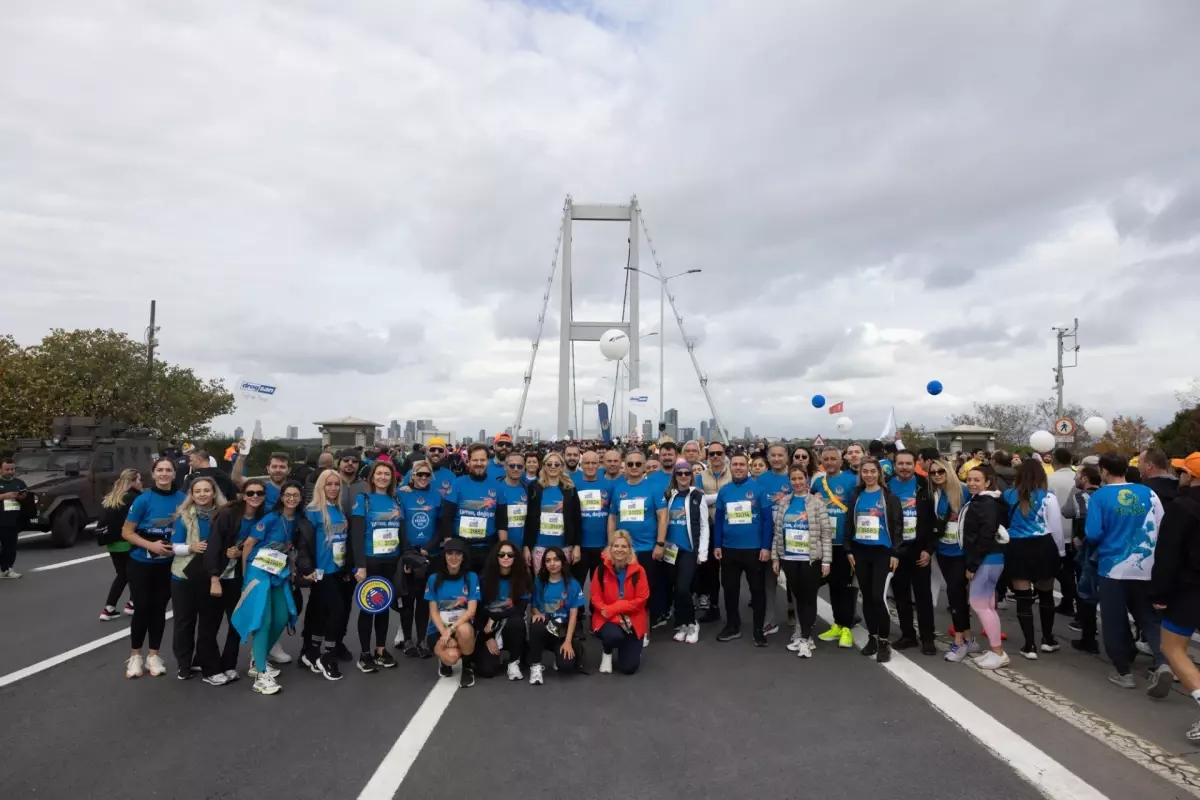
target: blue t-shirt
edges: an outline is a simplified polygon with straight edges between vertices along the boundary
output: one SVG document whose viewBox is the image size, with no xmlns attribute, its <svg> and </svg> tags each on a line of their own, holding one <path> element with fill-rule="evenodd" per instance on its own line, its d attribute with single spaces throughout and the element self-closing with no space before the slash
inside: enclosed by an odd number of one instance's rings
<svg viewBox="0 0 1200 800">
<path fill-rule="evenodd" d="M 330 527 L 327 532 L 324 522 L 324 516 L 320 510 L 312 509 L 306 511 L 306 517 L 313 527 L 315 534 L 316 568 L 327 575 L 339 573 L 343 568 L 345 563 L 346 544 L 348 532 L 348 523 L 340 508 L 335 504 L 329 504 L 328 509 Z"/>
<path fill-rule="evenodd" d="M 670 484 L 671 476 L 671 472 L 666 472 L 658 470 L 646 475 L 645 481 L 654 487 L 661 495 L 665 495 L 666 491 Z"/>
<path fill-rule="evenodd" d="M 887 524 L 885 496 L 879 488 L 874 490 L 864 490 L 858 495 L 855 505 L 856 521 L 852 539 L 856 545 L 891 547 L 891 539 Z"/>
<path fill-rule="evenodd" d="M 792 494 L 791 482 L 787 470 L 782 474 L 769 470 L 755 479 L 763 498 L 764 526 L 773 531 L 773 517 L 775 505 L 784 498 Z"/>
<path fill-rule="evenodd" d="M 937 551 L 939 555 L 950 557 L 960 557 L 964 555 L 960 545 L 961 534 L 959 527 L 959 513 L 953 513 L 947 492 L 939 492 L 935 512 L 938 518 L 945 521 L 943 533 L 937 544 Z M 963 506 L 969 502 L 970 498 L 969 492 L 965 486 L 961 488 L 962 496 L 960 506 L 960 513 Z"/>
<path fill-rule="evenodd" d="M 480 592 L 478 578 L 474 573 L 467 572 L 457 577 L 445 579 L 440 587 L 435 585 L 439 575 L 433 574 L 428 577 L 425 594 L 425 601 L 437 602 L 437 609 L 443 622 L 448 625 L 456 622 L 466 612 L 470 602 L 480 600 Z M 436 634 L 438 630 L 431 617 L 427 631 L 428 634 Z"/>
<path fill-rule="evenodd" d="M 372 558 L 398 558 L 401 551 L 400 535 L 403 510 L 401 503 L 392 495 L 374 492 L 369 495 L 361 493 L 356 497 L 351 516 L 365 519 L 365 556 Z"/>
<path fill-rule="evenodd" d="M 633 541 L 635 552 L 653 551 L 657 540 L 657 512 L 665 507 L 665 499 L 661 490 L 656 490 L 646 478 L 633 486 L 623 477 L 615 483 L 610 504 L 610 516 L 617 517 L 617 529 L 628 531 Z"/>
<path fill-rule="evenodd" d="M 793 495 L 789 501 L 783 520 L 784 551 L 782 559 L 788 561 L 810 561 L 811 549 L 811 537 L 807 508 L 807 497 Z"/>
<path fill-rule="evenodd" d="M 763 507 L 765 499 L 756 481 L 748 478 L 741 481 L 735 480 L 721 488 L 717 494 L 714 519 L 714 547 L 736 549 L 770 549 L 773 530 L 764 526 Z"/>
<path fill-rule="evenodd" d="M 675 544 L 680 550 L 690 552 L 693 548 L 687 528 L 688 494 L 679 493 L 671 500 L 668 512 L 668 524 L 666 541 Z"/>
<path fill-rule="evenodd" d="M 568 621 L 570 610 L 584 608 L 584 598 L 578 582 L 573 578 L 568 577 L 564 580 L 543 582 L 540 578 L 535 581 L 532 604 L 534 608 L 557 623 L 564 624 Z"/>
<path fill-rule="evenodd" d="M 557 486 L 548 486 L 543 489 L 540 509 L 539 532 L 535 547 L 564 547 L 565 525 L 564 499 L 561 489 Z"/>
<path fill-rule="evenodd" d="M 1047 494 L 1045 490 L 1038 489 L 1031 493 L 1028 512 L 1022 512 L 1019 505 L 1019 497 L 1016 489 L 1008 489 L 1003 494 L 1004 500 L 1008 503 L 1010 512 L 1007 527 L 1011 539 L 1025 539 L 1049 534 L 1046 520 L 1044 504 Z"/>
<path fill-rule="evenodd" d="M 186 495 L 181 491 L 163 494 L 154 488 L 138 495 L 131 505 L 127 518 L 128 522 L 134 523 L 137 534 L 150 541 L 170 541 L 174 526 L 173 516 L 181 503 L 186 499 Z M 142 547 L 132 547 L 130 553 L 133 560 L 145 563 L 168 564 L 174 555 L 154 556 Z"/>
<path fill-rule="evenodd" d="M 505 480 L 501 480 L 496 483 L 501 489 L 501 498 L 506 506 L 506 511 L 508 527 L 507 532 L 508 541 L 512 542 L 519 548 L 523 547 L 525 542 L 525 526 L 528 513 L 528 491 L 524 483 L 520 483 L 516 486 L 510 486 Z"/>
<path fill-rule="evenodd" d="M 831 520 L 835 527 L 833 538 L 833 545 L 842 545 L 845 540 L 845 528 L 848 509 L 857 487 L 857 477 L 847 470 L 843 470 L 830 479 L 822 473 L 814 478 L 812 493 L 818 495 L 824 501 Z"/>
<path fill-rule="evenodd" d="M 494 458 L 488 461 L 487 471 L 487 475 L 490 480 L 503 480 L 506 476 L 506 468 L 504 463 L 497 463 Z"/>
<path fill-rule="evenodd" d="M 599 472 L 595 481 L 588 481 L 582 477 L 575 483 L 580 500 L 582 521 L 581 548 L 604 548 L 607 544 L 607 524 L 614 483 Z"/>
<path fill-rule="evenodd" d="M 268 512 L 275 508 L 280 498 L 282 490 L 281 487 L 277 486 L 269 480 L 264 481 L 265 498 L 264 507 Z"/>
<path fill-rule="evenodd" d="M 453 535 L 464 540 L 473 548 L 489 548 L 497 540 L 496 521 L 496 510 L 502 503 L 502 489 L 495 480 L 476 480 L 470 476 L 459 476 L 455 481 L 452 490 L 446 497 L 447 501 L 457 505 L 458 509 Z"/>
<path fill-rule="evenodd" d="M 904 518 L 902 535 L 904 543 L 915 540 L 917 536 L 917 519 L 918 515 L 917 504 L 917 478 L 915 475 L 906 481 L 894 476 L 888 483 L 889 490 L 900 500 Z"/>
<path fill-rule="evenodd" d="M 175 520 L 170 541 L 174 545 L 187 543 L 187 532 L 186 525 L 181 517 Z M 197 524 L 199 535 L 199 541 L 204 542 L 208 540 L 211 530 L 211 519 L 197 518 Z M 172 580 L 184 581 L 186 579 L 178 577 L 172 571 Z"/>
<path fill-rule="evenodd" d="M 511 592 L 511 583 L 509 579 L 501 577 L 497 583 L 496 596 L 486 601 L 486 610 L 493 615 L 503 616 L 513 608 L 514 602 Z M 530 595 L 527 591 L 520 599 L 529 600 Z"/>
<path fill-rule="evenodd" d="M 1085 526 L 1086 540 L 1097 543 L 1100 576 L 1119 580 L 1150 580 L 1153 565 L 1161 504 L 1156 505 L 1157 498 L 1149 488 L 1140 484 L 1123 483 L 1103 486 L 1094 493 L 1089 500 Z"/>
<path fill-rule="evenodd" d="M 252 565 L 261 550 L 270 549 L 285 553 L 292 547 L 295 519 L 289 519 L 278 512 L 271 512 L 255 524 L 249 536 L 256 540 L 247 561 Z M 278 575 L 271 574 L 270 579 L 271 585 L 278 586 L 286 582 L 291 571 L 285 566 Z"/>
<path fill-rule="evenodd" d="M 437 532 L 442 500 L 442 496 L 439 491 L 432 489 L 420 490 L 414 489 L 408 492 L 397 492 L 397 498 L 402 508 L 402 514 L 405 525 L 405 538 L 407 546 L 423 549 L 432 554 L 440 551 L 440 541 Z"/>
</svg>

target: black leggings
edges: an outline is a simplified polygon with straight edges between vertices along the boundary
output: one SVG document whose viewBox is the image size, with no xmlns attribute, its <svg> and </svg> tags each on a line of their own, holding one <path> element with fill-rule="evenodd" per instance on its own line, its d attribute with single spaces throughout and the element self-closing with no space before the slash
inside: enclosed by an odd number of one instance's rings
<svg viewBox="0 0 1200 800">
<path fill-rule="evenodd" d="M 416 645 L 427 633 L 430 617 L 429 602 L 424 599 L 425 581 L 419 580 L 420 574 L 408 578 L 408 591 L 403 600 L 403 604 L 400 610 L 401 626 L 406 645 Z"/>
<path fill-rule="evenodd" d="M 214 636 L 223 616 L 226 621 L 227 627 L 225 640 L 220 657 L 220 667 L 223 672 L 236 671 L 237 667 L 241 640 L 240 635 L 232 623 L 232 615 L 240 599 L 240 594 L 242 587 L 242 580 L 237 578 L 221 581 L 222 594 L 219 605 L 221 610 L 215 619 Z"/>
<path fill-rule="evenodd" d="M 816 619 L 818 590 L 821 584 L 821 563 L 783 560 L 780 567 L 786 578 L 789 598 L 794 598 L 802 638 L 811 638 Z"/>
<path fill-rule="evenodd" d="M 199 666 L 206 677 L 222 671 L 217 646 L 217 636 L 222 610 L 219 600 L 210 594 L 210 582 L 206 579 L 171 581 L 172 604 L 174 612 L 173 633 L 173 651 L 180 671 L 188 671 L 193 664 Z"/>
<path fill-rule="evenodd" d="M 567 673 L 576 671 L 577 663 L 577 658 L 565 658 L 559 649 L 565 641 L 565 637 L 553 636 L 547 629 L 544 621 L 532 623 L 529 630 L 529 664 L 534 665 L 541 665 L 543 654 L 546 649 L 552 649 L 558 671 Z M 573 643 L 573 648 L 578 646 Z"/>
<path fill-rule="evenodd" d="M 482 627 L 476 626 L 477 645 L 474 652 L 476 675 L 486 678 L 498 675 L 509 662 L 521 662 L 525 653 L 528 636 L 524 619 L 520 617 L 507 618 L 501 633 L 502 647 L 498 655 L 494 655 L 487 649 L 487 643 L 491 638 L 491 634 L 484 634 Z M 476 619 L 486 625 L 486 619 Z"/>
<path fill-rule="evenodd" d="M 313 647 L 315 643 L 323 641 L 330 650 L 344 635 L 342 606 L 344 577 L 342 572 L 327 574 L 310 588 L 308 600 L 308 609 L 305 619 L 305 647 Z"/>
<path fill-rule="evenodd" d="M 858 590 L 853 583 L 854 572 L 850 565 L 847 557 L 849 552 L 846 546 L 834 545 L 830 559 L 831 572 L 825 580 L 828 584 L 834 625 L 845 627 L 853 627 L 855 607 L 857 603 Z"/>
<path fill-rule="evenodd" d="M 952 622 L 957 634 L 970 630 L 969 586 L 965 573 L 965 558 L 961 556 L 948 556 L 938 553 L 937 559 L 946 587 Z"/>
<path fill-rule="evenodd" d="M 108 552 L 116 574 L 109 590 L 105 603 L 106 607 L 115 607 L 127 585 L 127 571 L 130 558 L 130 550 L 119 552 Z"/>
<path fill-rule="evenodd" d="M 375 634 L 376 646 L 380 649 L 386 648 L 390 613 L 390 609 L 386 609 L 381 613 L 373 615 L 365 613 L 360 609 L 357 623 L 361 652 L 366 653 L 371 652 L 371 632 L 373 626 Z M 379 559 L 367 557 L 366 562 L 366 572 L 368 577 L 383 577 L 394 584 L 395 575 L 399 561 L 398 558 Z"/>
<path fill-rule="evenodd" d="M 891 550 L 886 547 L 866 545 L 855 545 L 852 551 L 855 561 L 855 571 L 858 577 L 859 586 L 863 594 L 863 615 L 868 633 L 879 638 L 887 638 L 890 632 L 890 617 L 884 593 L 885 583 L 890 570 Z"/>
<path fill-rule="evenodd" d="M 160 648 L 165 627 L 165 614 L 171 595 L 171 562 L 149 563 L 130 559 L 127 574 L 131 597 L 135 607 L 131 628 L 131 645 L 133 650 L 140 650 L 149 634 L 149 650 L 156 651 Z"/>
</svg>

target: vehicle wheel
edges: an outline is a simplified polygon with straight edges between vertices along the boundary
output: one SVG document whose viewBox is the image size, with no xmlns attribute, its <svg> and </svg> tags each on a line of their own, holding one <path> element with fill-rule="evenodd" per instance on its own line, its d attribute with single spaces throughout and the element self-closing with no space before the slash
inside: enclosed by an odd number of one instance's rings
<svg viewBox="0 0 1200 800">
<path fill-rule="evenodd" d="M 74 546 L 85 524 L 85 518 L 79 506 L 71 504 L 59 509 L 52 520 L 52 527 L 51 542 L 55 547 L 64 548 Z"/>
</svg>

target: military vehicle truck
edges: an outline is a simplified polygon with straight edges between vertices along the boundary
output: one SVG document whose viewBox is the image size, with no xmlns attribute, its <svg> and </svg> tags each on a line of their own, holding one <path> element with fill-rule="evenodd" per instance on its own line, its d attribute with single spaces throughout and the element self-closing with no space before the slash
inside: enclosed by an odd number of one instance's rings
<svg viewBox="0 0 1200 800">
<path fill-rule="evenodd" d="M 51 438 L 45 439 L 18 439 L 14 457 L 17 474 L 28 486 L 24 509 L 31 529 L 51 532 L 51 542 L 58 547 L 70 547 L 78 540 L 87 525 L 97 520 L 101 513 L 101 502 L 121 472 L 128 467 L 138 469 L 146 486 L 150 485 L 153 458 L 164 452 L 165 444 L 153 431 L 127 428 L 123 423 L 89 417 L 58 417 L 53 421 Z"/>
</svg>

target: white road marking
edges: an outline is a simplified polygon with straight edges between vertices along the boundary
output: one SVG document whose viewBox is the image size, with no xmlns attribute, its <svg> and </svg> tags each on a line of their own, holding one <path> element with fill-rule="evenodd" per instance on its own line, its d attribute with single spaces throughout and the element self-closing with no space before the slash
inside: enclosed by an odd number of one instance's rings
<svg viewBox="0 0 1200 800">
<path fill-rule="evenodd" d="M 1108 800 L 1105 796 L 1052 758 L 957 692 L 899 653 L 893 653 L 891 661 L 882 666 L 913 691 L 920 695 L 949 720 L 958 725 L 1051 800 Z M 832 607 L 822 598 L 818 598 L 818 613 L 827 621 L 832 619 Z M 862 626 L 855 628 L 855 642 L 860 647 L 866 644 L 867 635 Z"/>
<path fill-rule="evenodd" d="M 400 786 L 458 689 L 457 679 L 440 677 L 420 707 L 413 716 L 358 797 L 358 800 L 392 800 Z"/>
<path fill-rule="evenodd" d="M 48 537 L 52 534 L 49 532 L 34 531 L 18 534 L 18 541 L 22 541 L 40 538 Z"/>
<path fill-rule="evenodd" d="M 31 569 L 30 572 L 38 572 L 57 569 L 78 564 L 100 559 L 108 558 L 108 552 L 97 554 L 66 561 L 42 566 Z"/>
<path fill-rule="evenodd" d="M 128 639 L 130 634 L 128 626 L 113 633 L 32 665 L 0 677 L 0 688 L 10 685 L 20 680 L 42 672 L 77 657 L 112 643 Z M 165 619 L 170 620 L 173 616 L 173 610 L 166 612 Z"/>
</svg>

